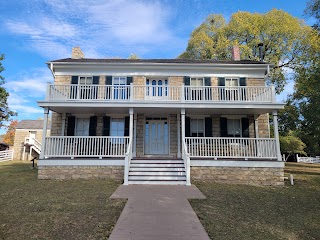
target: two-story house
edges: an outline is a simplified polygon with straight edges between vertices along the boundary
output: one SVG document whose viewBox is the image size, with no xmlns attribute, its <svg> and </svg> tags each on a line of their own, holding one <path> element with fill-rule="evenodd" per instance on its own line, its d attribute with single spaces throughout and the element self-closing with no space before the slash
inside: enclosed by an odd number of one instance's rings
<svg viewBox="0 0 320 240">
<path fill-rule="evenodd" d="M 47 63 L 54 77 L 54 83 L 48 83 L 45 100 L 38 101 L 39 106 L 44 108 L 44 131 L 46 131 L 48 115 L 52 111 L 51 137 L 43 136 L 42 150 L 38 165 L 39 169 L 39 179 L 91 178 L 91 177 L 123 179 L 125 184 L 189 184 L 195 179 L 237 183 L 275 185 L 283 185 L 283 170 L 284 164 L 281 160 L 278 132 L 277 111 L 283 108 L 283 104 L 276 102 L 274 86 L 266 86 L 266 80 L 269 70 L 270 64 L 258 61 L 240 60 L 239 49 L 235 47 L 233 51 L 233 61 L 167 59 L 85 59 L 80 47 L 73 48 L 72 58 L 51 61 Z M 270 137 L 269 113 L 273 116 L 274 138 Z"/>
</svg>

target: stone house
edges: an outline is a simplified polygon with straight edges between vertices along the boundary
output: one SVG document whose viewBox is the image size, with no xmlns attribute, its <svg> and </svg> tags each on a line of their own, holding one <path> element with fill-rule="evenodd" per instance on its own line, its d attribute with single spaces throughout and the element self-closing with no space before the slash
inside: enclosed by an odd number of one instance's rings
<svg viewBox="0 0 320 240">
<path fill-rule="evenodd" d="M 50 137 L 44 137 L 39 164 L 39 179 L 87 178 L 96 177 L 123 179 L 124 184 L 183 184 L 190 185 L 193 180 L 204 180 L 250 184 L 279 185 L 283 184 L 283 170 L 284 164 L 281 159 L 278 132 L 277 111 L 283 108 L 284 104 L 276 102 L 274 86 L 266 86 L 266 79 L 269 72 L 270 64 L 258 61 L 240 60 L 239 48 L 233 48 L 233 61 L 169 59 L 85 59 L 80 47 L 73 48 L 72 57 L 48 62 L 47 64 L 54 77 L 54 83 L 47 86 L 46 99 L 37 102 L 44 110 L 44 132 L 47 128 L 46 120 L 50 111 L 52 112 L 52 128 Z M 270 138 L 269 116 L 271 112 L 274 124 L 274 138 Z"/>
<path fill-rule="evenodd" d="M 18 124 L 16 128 L 13 147 L 14 153 L 13 160 L 28 160 L 34 157 L 39 156 L 41 150 L 41 146 L 43 131 L 43 120 L 21 120 Z M 47 137 L 50 133 L 50 126 L 48 126 L 47 130 Z"/>
</svg>

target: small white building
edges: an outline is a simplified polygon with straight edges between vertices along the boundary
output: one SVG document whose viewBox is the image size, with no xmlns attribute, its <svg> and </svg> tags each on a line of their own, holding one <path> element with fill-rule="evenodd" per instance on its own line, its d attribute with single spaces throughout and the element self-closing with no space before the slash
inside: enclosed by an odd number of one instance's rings
<svg viewBox="0 0 320 240">
<path fill-rule="evenodd" d="M 229 61 L 170 59 L 86 59 L 79 48 L 74 48 L 72 58 L 49 61 L 47 64 L 54 77 L 54 83 L 48 83 L 46 98 L 37 102 L 44 110 L 44 131 L 46 131 L 48 115 L 52 111 L 52 128 L 50 137 L 44 137 L 39 164 L 39 179 L 56 178 L 84 178 L 99 177 L 123 179 L 125 184 L 182 184 L 189 185 L 196 179 L 224 182 L 236 182 L 250 184 L 279 185 L 283 184 L 283 164 L 280 152 L 277 122 L 277 111 L 285 105 L 276 101 L 274 86 L 266 86 L 266 79 L 271 64 L 258 61 L 240 60 L 235 48 L 234 60 Z M 270 138 L 269 113 L 273 117 L 275 138 Z"/>
</svg>

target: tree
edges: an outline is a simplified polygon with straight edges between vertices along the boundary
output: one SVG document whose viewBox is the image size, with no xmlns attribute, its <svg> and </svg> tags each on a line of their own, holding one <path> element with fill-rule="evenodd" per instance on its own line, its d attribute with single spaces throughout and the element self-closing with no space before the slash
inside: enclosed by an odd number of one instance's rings
<svg viewBox="0 0 320 240">
<path fill-rule="evenodd" d="M 140 58 L 137 54 L 131 53 L 129 57 L 127 58 L 130 59 L 140 59 Z"/>
<path fill-rule="evenodd" d="M 231 47 L 235 45 L 239 46 L 242 59 L 260 60 L 259 56 L 259 52 L 257 47 L 259 43 L 263 43 L 263 50 L 264 61 L 274 64 L 274 66 L 270 73 L 270 81 L 276 84 L 277 92 L 281 92 L 286 82 L 285 77 L 285 73 L 288 68 L 293 69 L 300 64 L 300 60 L 309 49 L 313 47 L 314 42 L 316 38 L 315 31 L 300 20 L 281 10 L 273 9 L 265 14 L 242 12 L 234 13 L 227 24 L 222 15 L 213 14 L 208 16 L 206 20 L 197 28 L 192 33 L 186 51 L 179 56 L 179 58 L 196 59 L 209 59 L 224 60 L 231 59 Z"/>
<path fill-rule="evenodd" d="M 320 0 L 310 0 L 307 2 L 307 6 L 305 10 L 305 14 L 308 16 L 310 16 L 315 17 L 317 21 L 315 25 L 313 27 L 316 29 L 320 30 L 319 26 L 320 22 Z"/>
<path fill-rule="evenodd" d="M 289 157 L 293 155 L 294 154 L 299 154 L 306 155 L 306 152 L 303 150 L 306 148 L 306 144 L 301 141 L 301 139 L 296 136 L 295 137 L 291 131 L 288 136 L 281 136 L 279 137 L 281 152 L 287 154 L 285 161 L 287 161 Z"/>
<path fill-rule="evenodd" d="M 3 142 L 9 145 L 13 145 L 14 143 L 15 131 L 18 124 L 18 121 L 16 120 L 12 120 L 14 121 L 11 121 L 9 126 L 7 127 L 7 131 L 5 135 L 4 134 Z"/>
<path fill-rule="evenodd" d="M 3 125 L 3 121 L 7 121 L 9 120 L 11 116 L 13 116 L 17 115 L 15 112 L 10 110 L 8 105 L 7 100 L 9 96 L 9 94 L 3 86 L 4 82 L 5 84 L 4 77 L 0 75 L 0 127 L 4 126 Z M 4 55 L 2 54 L 0 54 L 0 74 L 3 70 L 4 72 L 4 68 L 1 61 L 4 60 Z"/>
<path fill-rule="evenodd" d="M 278 113 L 279 130 L 279 134 L 283 136 L 287 135 L 290 131 L 297 131 L 299 130 L 301 126 L 301 122 L 299 109 L 295 102 L 295 101 L 292 96 L 288 96 L 284 109 L 279 110 Z"/>
</svg>

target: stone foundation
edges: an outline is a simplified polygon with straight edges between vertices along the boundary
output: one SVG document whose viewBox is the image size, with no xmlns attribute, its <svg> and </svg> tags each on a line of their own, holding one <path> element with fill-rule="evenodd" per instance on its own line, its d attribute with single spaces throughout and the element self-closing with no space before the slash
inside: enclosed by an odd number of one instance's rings
<svg viewBox="0 0 320 240">
<path fill-rule="evenodd" d="M 197 180 L 233 184 L 261 185 L 270 186 L 284 186 L 284 168 L 258 167 L 209 167 L 205 167 L 191 167 L 191 181 Z"/>
<path fill-rule="evenodd" d="M 123 181 L 124 173 L 124 166 L 38 166 L 38 179 L 98 179 L 96 178 L 103 179 L 111 179 L 116 180 Z"/>
</svg>

